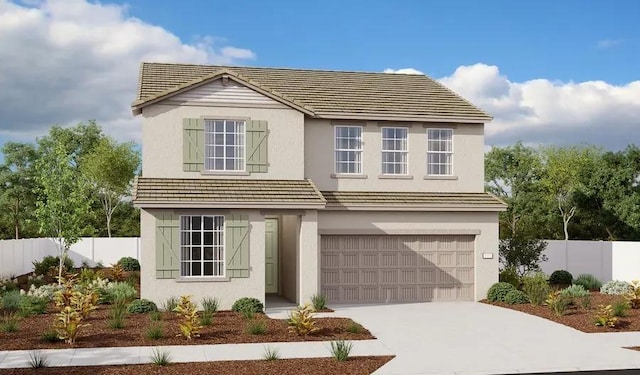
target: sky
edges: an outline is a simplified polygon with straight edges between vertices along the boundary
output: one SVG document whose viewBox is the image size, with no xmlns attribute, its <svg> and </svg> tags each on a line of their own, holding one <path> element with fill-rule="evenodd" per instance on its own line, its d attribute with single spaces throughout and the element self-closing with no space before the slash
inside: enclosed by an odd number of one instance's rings
<svg viewBox="0 0 640 375">
<path fill-rule="evenodd" d="M 141 141 L 141 119 L 131 115 L 130 105 L 134 98 L 140 61 L 169 62 L 425 74 L 443 83 L 492 115 L 495 120 L 485 126 L 487 146 L 506 146 L 520 140 L 526 144 L 593 144 L 609 150 L 619 150 L 631 143 L 640 143 L 640 0 L 489 1 L 459 0 L 424 1 L 334 0 L 312 1 L 288 0 L 179 1 L 161 0 L 100 1 L 74 0 L 0 0 L 0 144 L 9 141 L 32 141 L 46 133 L 51 125 L 69 126 L 95 118 L 107 134 L 121 141 Z"/>
</svg>

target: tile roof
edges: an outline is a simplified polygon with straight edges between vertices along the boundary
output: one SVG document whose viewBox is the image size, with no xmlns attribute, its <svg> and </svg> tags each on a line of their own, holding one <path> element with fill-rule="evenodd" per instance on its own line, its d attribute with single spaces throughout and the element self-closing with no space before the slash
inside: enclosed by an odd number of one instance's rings
<svg viewBox="0 0 640 375">
<path fill-rule="evenodd" d="M 441 84 L 424 75 L 291 69 L 175 64 L 163 63 L 142 63 L 136 100 L 133 104 L 133 109 L 139 109 L 152 102 L 226 74 L 242 82 L 248 83 L 283 102 L 317 117 L 330 118 L 341 118 L 362 116 L 371 119 L 386 119 L 391 118 L 421 120 L 437 119 L 454 121 L 485 122 L 491 121 L 491 116 Z"/>
<path fill-rule="evenodd" d="M 207 203 L 251 203 L 262 204 L 271 203 L 282 204 L 286 203 L 293 204 L 313 204 L 324 205 L 325 200 L 315 186 L 310 180 L 259 180 L 237 179 L 188 179 L 152 178 L 138 177 L 135 182 L 133 200 L 135 204 L 144 206 L 145 203 L 180 203 L 184 202 Z"/>
<path fill-rule="evenodd" d="M 492 195 L 487 193 L 442 193 L 420 192 L 368 192 L 356 191 L 352 192 L 346 191 L 323 191 L 321 192 L 327 201 L 327 207 L 332 206 L 406 206 L 461 207 L 483 207 L 506 208 L 506 204 L 499 199 Z"/>
</svg>

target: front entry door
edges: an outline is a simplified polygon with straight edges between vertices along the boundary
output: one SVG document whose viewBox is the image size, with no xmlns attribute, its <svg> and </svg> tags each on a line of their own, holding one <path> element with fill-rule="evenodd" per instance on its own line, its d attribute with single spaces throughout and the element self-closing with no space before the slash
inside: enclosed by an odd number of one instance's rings
<svg viewBox="0 0 640 375">
<path fill-rule="evenodd" d="M 278 293 L 278 219 L 270 219 L 265 219 L 265 232 L 266 236 L 265 241 L 265 293 Z"/>
</svg>

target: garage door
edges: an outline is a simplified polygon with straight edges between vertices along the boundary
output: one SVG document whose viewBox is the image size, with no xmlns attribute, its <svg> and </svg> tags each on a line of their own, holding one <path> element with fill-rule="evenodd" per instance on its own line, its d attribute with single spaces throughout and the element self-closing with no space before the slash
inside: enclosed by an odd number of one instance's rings
<svg viewBox="0 0 640 375">
<path fill-rule="evenodd" d="M 444 236 L 426 235 L 322 235 L 321 240 L 321 289 L 331 303 L 382 303 L 405 302 L 447 301 L 474 301 L 474 235 L 448 235 Z"/>
</svg>

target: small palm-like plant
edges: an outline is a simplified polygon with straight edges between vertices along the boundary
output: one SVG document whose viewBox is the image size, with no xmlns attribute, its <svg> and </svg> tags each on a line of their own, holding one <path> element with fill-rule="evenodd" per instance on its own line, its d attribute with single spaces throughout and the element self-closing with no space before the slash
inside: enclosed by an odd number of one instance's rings
<svg viewBox="0 0 640 375">
<path fill-rule="evenodd" d="M 178 305 L 172 310 L 180 316 L 181 320 L 179 325 L 182 336 L 189 340 L 195 337 L 199 337 L 199 333 L 202 327 L 196 306 L 191 300 L 191 296 L 181 296 Z"/>
<path fill-rule="evenodd" d="M 314 312 L 314 308 L 309 304 L 304 304 L 306 305 L 299 306 L 294 310 L 290 314 L 288 322 L 290 332 L 295 333 L 301 336 L 305 336 L 311 334 L 319 329 L 315 326 Z"/>
<path fill-rule="evenodd" d="M 614 313 L 611 305 L 598 305 L 598 313 L 595 315 L 594 320 L 595 325 L 604 327 L 613 328 L 615 327 L 618 320 L 618 318 L 614 316 Z"/>
<path fill-rule="evenodd" d="M 629 291 L 625 296 L 625 297 L 629 303 L 630 307 L 633 309 L 639 309 L 640 307 L 640 280 L 633 280 L 629 289 Z"/>
</svg>

